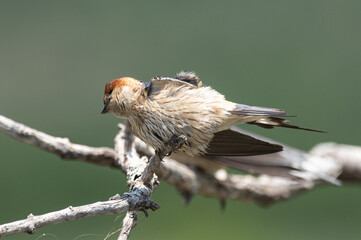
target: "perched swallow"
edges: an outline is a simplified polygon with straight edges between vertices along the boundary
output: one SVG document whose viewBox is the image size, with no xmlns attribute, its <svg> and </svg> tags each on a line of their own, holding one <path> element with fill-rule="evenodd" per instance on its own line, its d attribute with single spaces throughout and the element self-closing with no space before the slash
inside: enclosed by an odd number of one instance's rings
<svg viewBox="0 0 361 240">
<path fill-rule="evenodd" d="M 280 109 L 251 106 L 227 101 L 222 94 L 208 86 L 203 86 L 198 77 L 192 72 L 179 72 L 175 78 L 163 77 L 155 77 L 149 82 L 143 82 L 130 77 L 124 77 L 110 81 L 105 86 L 103 114 L 110 113 L 118 117 L 128 119 L 134 134 L 156 150 L 162 150 L 172 137 L 182 135 L 186 137 L 186 142 L 176 151 L 185 153 L 191 156 L 197 155 L 218 156 L 244 156 L 259 155 L 282 151 L 282 146 L 263 141 L 230 129 L 231 125 L 246 123 L 255 125 L 265 128 L 284 127 L 317 132 L 321 131 L 291 125 L 282 117 L 287 117 L 287 113 Z"/>
</svg>

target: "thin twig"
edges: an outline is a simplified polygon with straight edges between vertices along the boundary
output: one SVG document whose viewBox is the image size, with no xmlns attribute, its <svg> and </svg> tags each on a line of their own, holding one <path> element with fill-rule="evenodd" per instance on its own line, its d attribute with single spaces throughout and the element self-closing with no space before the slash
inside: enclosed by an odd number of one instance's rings
<svg viewBox="0 0 361 240">
<path fill-rule="evenodd" d="M 118 160 L 124 164 L 128 163 L 128 168 L 126 171 L 128 180 L 128 184 L 130 187 L 131 192 L 137 191 L 146 198 L 150 199 L 154 189 L 158 184 L 157 176 L 154 174 L 156 169 L 158 169 L 162 160 L 167 154 L 171 152 L 186 140 L 180 136 L 176 136 L 163 150 L 157 152 L 145 163 L 145 159 L 141 159 L 134 149 L 134 139 L 129 122 L 126 122 L 124 131 L 119 132 L 115 139 L 115 147 L 118 152 Z M 128 211 L 126 216 L 123 221 L 123 225 L 118 239 L 128 239 L 131 231 L 136 226 L 137 220 L 138 212 L 132 211 Z M 147 216 L 146 208 L 142 209 Z"/>
<path fill-rule="evenodd" d="M 122 167 L 116 163 L 117 155 L 113 149 L 105 147 L 89 147 L 89 146 L 71 143 L 68 138 L 55 137 L 29 127 L 0 115 L 0 131 L 12 137 L 21 142 L 23 142 L 59 156 L 64 159 L 73 160 L 77 160 L 87 162 L 98 165 L 115 167 L 120 168 Z"/>
<path fill-rule="evenodd" d="M 340 178 L 344 180 L 359 182 L 361 181 L 361 147 L 357 146 L 353 146 L 349 145 L 332 143 L 321 143 L 315 146 L 310 152 L 313 155 L 318 156 L 324 158 L 330 158 L 341 166 L 342 172 Z"/>
<path fill-rule="evenodd" d="M 69 221 L 78 220 L 76 219 L 101 215 L 112 214 L 118 214 L 124 212 L 128 210 L 137 210 L 140 205 L 144 206 L 153 210 L 157 209 L 158 206 L 147 198 L 131 193 L 126 193 L 124 196 L 116 200 L 111 200 L 103 202 L 98 202 L 86 205 L 74 207 L 70 206 L 62 210 L 56 211 L 41 215 L 36 216 L 30 213 L 27 218 L 23 220 L 16 221 L 11 223 L 0 225 L 0 237 L 2 237 L 13 234 L 24 232 L 31 234 L 34 233 L 37 228 Z"/>
<path fill-rule="evenodd" d="M 137 223 L 138 211 L 128 211 L 124 219 L 123 220 L 123 226 L 119 235 L 118 240 L 126 240 L 129 238 L 131 230 L 135 227 Z"/>
<path fill-rule="evenodd" d="M 128 181 L 127 182 L 130 186 L 134 185 L 134 181 L 142 174 L 145 168 L 145 161 L 142 161 L 137 153 L 134 148 L 134 136 L 132 135 L 130 126 L 128 121 L 125 126 L 124 131 L 120 131 L 115 138 L 115 148 L 117 152 L 118 156 L 118 160 L 121 165 L 127 165 L 126 173 Z M 127 240 L 130 236 L 131 231 L 137 224 L 138 211 L 128 211 L 123 221 L 123 225 L 119 235 L 118 240 Z M 142 192 L 143 196 L 150 198 L 147 193 Z"/>
</svg>

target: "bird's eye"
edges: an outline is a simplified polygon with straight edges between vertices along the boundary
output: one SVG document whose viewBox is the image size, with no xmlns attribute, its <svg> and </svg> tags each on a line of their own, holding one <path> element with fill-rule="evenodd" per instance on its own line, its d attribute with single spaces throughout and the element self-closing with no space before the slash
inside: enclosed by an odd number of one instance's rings
<svg viewBox="0 0 361 240">
<path fill-rule="evenodd" d="M 110 96 L 112 94 L 113 90 L 110 90 L 107 94 L 107 96 Z"/>
</svg>

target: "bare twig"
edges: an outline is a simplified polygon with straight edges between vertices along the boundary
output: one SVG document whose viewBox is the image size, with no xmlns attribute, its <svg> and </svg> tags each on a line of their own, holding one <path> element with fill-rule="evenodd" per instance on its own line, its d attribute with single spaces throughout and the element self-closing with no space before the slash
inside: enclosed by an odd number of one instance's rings
<svg viewBox="0 0 361 240">
<path fill-rule="evenodd" d="M 357 146 L 353 146 L 349 145 L 332 143 L 322 143 L 317 145 L 310 151 L 312 155 L 319 156 L 325 158 L 332 158 L 332 160 L 336 162 L 341 166 L 342 170 L 342 174 L 340 175 L 340 179 L 361 182 L 361 147 Z"/>
<path fill-rule="evenodd" d="M 123 220 L 123 226 L 119 235 L 118 240 L 126 240 L 129 238 L 131 230 L 135 227 L 137 223 L 138 211 L 128 211 L 124 219 Z"/>
<path fill-rule="evenodd" d="M 168 157 L 158 166 L 162 156 L 154 154 L 153 150 L 132 135 L 124 125 L 119 125 L 120 130 L 115 140 L 115 150 L 103 147 L 97 148 L 71 143 L 68 139 L 54 137 L 23 125 L 0 115 L 0 130 L 16 139 L 57 155 L 63 158 L 88 162 L 94 164 L 121 169 L 128 176 L 128 183 L 131 187 L 131 191 L 120 200 L 107 202 L 123 204 L 102 212 L 89 207 L 100 203 L 92 204 L 75 208 L 68 208 L 57 212 L 36 216 L 31 215 L 28 219 L 6 224 L 0 226 L 0 237 L 19 232 L 33 232 L 36 228 L 47 225 L 89 216 L 93 216 L 101 214 L 113 214 L 129 210 L 123 225 L 122 233 L 119 239 L 127 239 L 131 229 L 136 225 L 136 217 L 135 212 L 149 208 L 155 211 L 160 206 L 150 200 L 153 188 L 158 185 L 157 175 L 160 180 L 164 180 L 176 187 L 188 201 L 192 195 L 198 194 L 223 200 L 246 200 L 256 202 L 263 205 L 277 202 L 291 197 L 300 192 L 305 191 L 325 181 L 336 182 L 336 177 L 360 182 L 361 170 L 361 147 L 333 144 L 325 144 L 317 145 L 309 154 L 292 148 L 286 147 L 283 152 L 257 157 L 244 159 L 245 166 L 250 169 L 265 168 L 269 172 L 285 173 L 296 177 L 279 177 L 264 175 L 257 177 L 249 175 L 223 174 L 202 171 L 178 162 Z M 203 156 L 186 160 L 203 161 L 207 165 L 213 162 L 209 159 Z M 153 156 L 156 160 L 147 170 L 147 160 Z M 175 154 L 177 161 L 186 157 Z M 73 210 L 78 208 L 85 211 L 78 213 Z M 44 220 L 45 215 L 50 221 Z"/>
<path fill-rule="evenodd" d="M 148 208 L 154 210 L 158 208 L 156 204 L 148 199 L 136 194 L 131 193 L 127 193 L 122 197 L 115 200 L 111 200 L 103 202 L 99 202 L 81 206 L 75 207 L 70 206 L 62 210 L 36 216 L 30 213 L 26 219 L 6 224 L 0 225 L 0 237 L 2 237 L 13 234 L 24 232 L 32 234 L 38 228 L 49 225 L 70 221 L 76 220 L 80 218 L 83 218 L 101 215 L 112 214 L 118 214 L 124 212 L 128 210 L 138 210 L 140 206 Z"/>
<path fill-rule="evenodd" d="M 120 168 L 122 167 L 118 165 L 116 163 L 117 156 L 113 149 L 105 147 L 101 147 L 97 148 L 84 145 L 76 144 L 70 142 L 68 138 L 63 138 L 55 137 L 39 131 L 35 129 L 30 128 L 22 124 L 0 115 L 0 131 L 12 137 L 21 142 L 23 142 L 37 147 L 48 152 L 53 153 L 59 156 L 64 159 L 78 160 L 95 164 L 105 166 L 110 166 Z"/>
<path fill-rule="evenodd" d="M 183 144 L 185 139 L 177 136 L 173 139 L 179 141 L 172 141 L 161 151 L 156 152 L 149 160 L 146 165 L 144 159 L 141 159 L 134 149 L 134 138 L 128 121 L 126 123 L 124 130 L 119 132 L 115 139 L 115 144 L 118 155 L 118 160 L 124 165 L 128 165 L 126 172 L 131 192 L 137 191 L 145 197 L 150 199 L 154 188 L 159 184 L 156 175 L 154 174 L 155 170 L 159 168 L 160 163 L 167 153 L 172 152 L 178 145 Z M 123 221 L 123 226 L 118 239 L 128 239 L 131 231 L 136 226 L 137 220 L 138 212 L 134 211 L 128 211 L 126 216 Z M 142 209 L 147 216 L 146 208 Z"/>
<path fill-rule="evenodd" d="M 134 148 L 134 137 L 131 131 L 130 126 L 127 121 L 123 131 L 120 131 L 117 135 L 115 139 L 115 149 L 117 153 L 118 157 L 119 164 L 127 167 L 126 172 L 128 181 L 127 182 L 129 186 L 134 186 L 135 181 L 140 178 L 144 171 L 146 167 L 145 159 L 141 159 L 137 153 Z M 125 240 L 129 238 L 131 231 L 137 224 L 138 211 L 128 211 L 123 221 L 123 225 L 120 232 L 118 239 L 121 240 Z M 143 186 L 139 186 L 141 187 L 135 189 L 131 187 L 130 190 L 140 190 L 142 195 L 150 198 L 152 190 L 147 188 Z M 153 180 L 156 181 L 156 178 Z M 152 186 L 153 189 L 153 183 Z"/>
</svg>

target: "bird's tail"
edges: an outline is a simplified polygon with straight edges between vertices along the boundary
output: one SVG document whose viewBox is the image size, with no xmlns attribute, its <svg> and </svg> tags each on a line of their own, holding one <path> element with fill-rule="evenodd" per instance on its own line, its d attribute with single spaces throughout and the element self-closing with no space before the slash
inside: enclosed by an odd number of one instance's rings
<svg viewBox="0 0 361 240">
<path fill-rule="evenodd" d="M 288 123 L 289 121 L 280 117 L 295 117 L 293 116 L 289 116 L 284 110 L 272 108 L 261 107 L 244 105 L 242 104 L 237 104 L 235 108 L 228 112 L 234 115 L 238 116 L 243 119 L 241 121 L 247 120 L 245 122 L 249 124 L 253 124 L 265 128 L 270 129 L 276 127 L 282 127 L 310 131 L 316 132 L 320 132 L 324 133 L 324 131 L 316 130 L 307 128 L 303 128 L 298 126 L 292 125 Z"/>
</svg>

